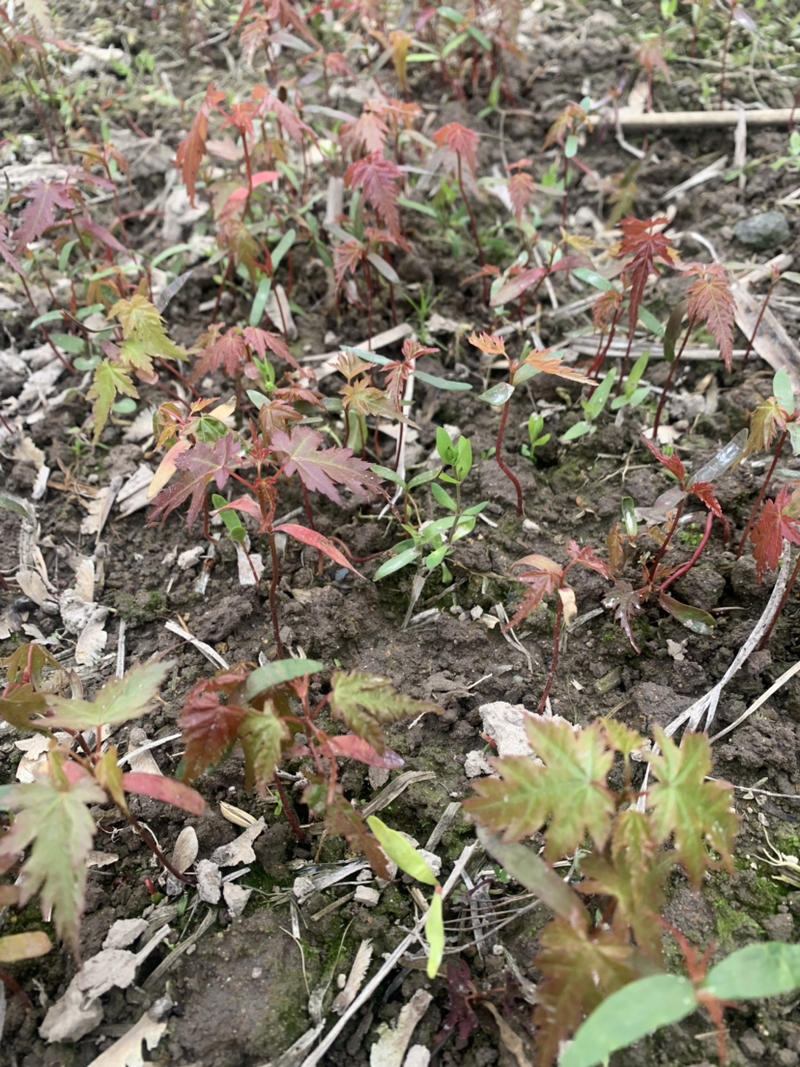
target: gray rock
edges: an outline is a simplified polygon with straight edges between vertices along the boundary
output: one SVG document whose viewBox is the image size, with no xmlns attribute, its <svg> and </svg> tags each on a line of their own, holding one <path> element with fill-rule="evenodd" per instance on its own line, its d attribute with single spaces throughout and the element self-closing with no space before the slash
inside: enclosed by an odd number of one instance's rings
<svg viewBox="0 0 800 1067">
<path fill-rule="evenodd" d="M 758 251 L 768 251 L 785 244 L 790 238 L 790 228 L 786 216 L 778 211 L 773 210 L 757 214 L 741 221 L 735 226 L 734 235 L 739 242 L 748 247 Z"/>
</svg>

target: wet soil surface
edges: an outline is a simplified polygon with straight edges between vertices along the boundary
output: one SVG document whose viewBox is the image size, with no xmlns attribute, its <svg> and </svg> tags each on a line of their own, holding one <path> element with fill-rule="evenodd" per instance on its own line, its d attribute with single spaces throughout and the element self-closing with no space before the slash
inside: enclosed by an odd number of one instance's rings
<svg viewBox="0 0 800 1067">
<path fill-rule="evenodd" d="M 478 462 L 464 489 L 470 503 L 488 502 L 474 533 L 456 547 L 449 585 L 433 574 L 410 613 L 411 571 L 372 583 L 379 556 L 398 539 L 377 505 L 314 508 L 319 532 L 341 537 L 359 559 L 364 581 L 292 544 L 285 549 L 278 597 L 283 643 L 293 653 L 387 677 L 404 693 L 438 702 L 443 712 L 387 731 L 410 776 L 381 817 L 425 844 L 451 804 L 469 796 L 468 754 L 487 751 L 479 707 L 495 700 L 537 709 L 552 662 L 554 611 L 542 610 L 517 628 L 518 646 L 501 629 L 521 597 L 511 564 L 531 552 L 566 562 L 569 539 L 603 550 L 625 496 L 649 508 L 670 483 L 640 443 L 653 408 L 628 410 L 570 445 L 558 439 L 582 415 L 577 390 L 544 376 L 530 384 L 511 414 L 503 451 L 523 487 L 525 516 L 517 516 L 515 489 L 492 459 L 499 415 L 477 396 L 494 377 L 464 335 L 492 327 L 479 282 L 458 286 L 479 265 L 466 228 L 461 234 L 461 260 L 435 227 L 418 227 L 402 269 L 413 300 L 427 282 L 438 299 L 428 327 L 442 354 L 420 362 L 420 369 L 470 381 L 472 393 L 449 395 L 418 382 L 413 407 L 415 463 L 432 455 L 437 424 L 468 433 Z M 168 1024 L 151 1062 L 218 1067 L 292 1062 L 280 1055 L 323 1020 L 361 939 L 371 939 L 375 960 L 392 951 L 416 917 L 407 884 L 384 886 L 374 907 L 356 898 L 358 873 L 304 898 L 291 893 L 295 879 L 352 862 L 342 840 L 316 837 L 298 845 L 275 798 L 247 795 L 241 759 L 235 753 L 198 783 L 210 813 L 198 820 L 134 798 L 135 811 L 168 853 L 187 821 L 197 829 L 200 860 L 240 832 L 218 813 L 223 801 L 266 821 L 243 883 L 254 891 L 241 917 L 185 894 L 170 935 L 141 966 L 135 984 L 102 997 L 103 1021 L 78 1041 L 46 1043 L 37 1031 L 47 1009 L 65 991 L 76 965 L 60 951 L 12 970 L 30 1001 L 9 995 L 0 1062 L 18 1067 L 85 1066 L 157 1001 Z M 234 548 L 223 540 L 213 550 L 178 517 L 153 527 L 142 509 L 127 517 L 113 509 L 98 547 L 81 529 L 92 494 L 118 476 L 126 480 L 143 460 L 149 434 L 131 432 L 130 419 L 115 420 L 96 451 L 80 445 L 88 407 L 73 393 L 25 428 L 52 472 L 48 492 L 36 505 L 40 544 L 51 579 L 59 590 L 73 583 L 76 557 L 103 559 L 97 599 L 108 608 L 108 650 L 93 672 L 82 671 L 88 691 L 112 674 L 121 623 L 127 664 L 160 654 L 175 662 L 160 709 L 141 724 L 148 739 L 170 738 L 185 692 L 213 669 L 198 649 L 164 627 L 175 619 L 231 665 L 275 654 L 266 590 L 240 586 Z M 735 553 L 767 464 L 745 462 L 719 481 L 719 498 L 732 530 L 727 544 L 717 522 L 701 562 L 671 591 L 715 617 L 713 634 L 693 634 L 652 601 L 632 620 L 636 651 L 604 602 L 610 586 L 594 572 L 574 574 L 579 621 L 564 637 L 549 705 L 577 725 L 607 714 L 645 734 L 671 719 L 720 679 L 764 611 L 771 585 L 758 582 L 749 552 Z M 714 774 L 735 784 L 740 823 L 735 875 L 714 874 L 700 895 L 676 877 L 665 917 L 695 945 L 721 954 L 758 939 L 794 940 L 800 923 L 800 890 L 778 880 L 761 858 L 767 838 L 787 855 L 799 853 L 800 682 L 794 678 L 714 747 Z M 486 112 L 486 84 L 453 103 L 433 92 L 437 125 L 458 119 L 483 133 L 480 173 L 527 156 L 541 162 L 542 142 L 554 114 L 589 91 L 596 99 L 634 77 L 637 34 L 657 25 L 657 4 L 642 4 L 632 27 L 621 6 L 537 4 L 528 53 L 507 63 L 508 115 Z M 732 131 L 656 132 L 638 165 L 606 126 L 587 138 L 580 157 L 587 169 L 570 188 L 566 229 L 592 236 L 595 223 L 608 218 L 621 174 L 637 164 L 632 212 L 641 219 L 677 207 L 673 228 L 685 234 L 687 259 L 699 254 L 691 234 L 698 231 L 724 262 L 741 266 L 752 253 L 733 241 L 736 222 L 777 205 L 798 183 L 795 167 L 754 166 L 745 185 L 719 180 L 668 200 L 665 192 L 734 148 Z M 531 961 L 544 916 L 511 886 L 494 897 L 498 927 L 491 950 L 474 946 L 467 895 L 453 897 L 448 916 L 448 947 L 459 949 L 477 990 L 494 992 L 474 1002 L 478 1025 L 460 1048 L 456 1035 L 443 1042 L 432 1062 L 467 1067 L 528 1062 L 510 1049 L 486 1003 L 498 1006 L 528 1049 L 531 1014 L 518 979 L 536 979 Z M 681 457 L 696 470 L 743 427 L 760 398 L 770 395 L 772 371 L 755 356 L 726 370 L 710 355 L 683 362 L 662 421 L 677 430 Z M 82 937 L 84 959 L 99 950 L 114 919 L 158 916 L 159 871 L 138 836 L 109 816 L 94 843 L 112 862 L 91 868 Z M 214 28 L 164 13 L 156 24 L 129 9 L 138 49 L 168 64 L 171 91 L 185 100 L 215 79 L 227 86 L 242 79 L 232 39 L 196 47 Z M 376 1037 L 420 988 L 434 994 L 413 1041 L 434 1049 L 450 1008 L 445 982 L 428 983 L 422 964 L 405 959 L 328 1051 L 324 1063 L 366 1065 Z M 364 312 L 331 302 L 328 281 L 310 255 L 298 261 L 298 358 L 365 339 Z M 770 1000 L 730 1013 L 730 1063 L 800 1064 L 800 1033 L 795 1004 Z M 753 654 L 725 690 L 711 734 L 733 722 L 799 657 L 800 603 L 791 595 L 766 648 Z M 615 1057 L 612 1063 L 685 1065 L 718 1062 L 711 1024 L 697 1016 Z M 68 667 L 75 643 L 60 621 L 13 591 L 6 594 L 21 627 L 0 653 L 39 633 Z M 657 85 L 658 109 L 709 106 L 696 86 L 718 86 L 719 67 L 688 60 L 672 65 L 672 82 Z M 218 294 L 210 269 L 195 275 L 165 311 L 171 337 L 191 344 L 204 324 L 195 310 Z M 136 126 L 174 150 L 182 133 L 154 90 L 135 115 Z M 434 847 L 446 873 L 474 835 L 469 823 L 456 810 Z M 29 498 L 36 467 L 4 446 L 0 468 L 6 490 Z M 346 797 L 362 808 L 386 787 L 381 777 L 356 764 L 343 775 Z M 551 439 L 534 465 L 520 455 L 532 406 L 546 412 Z M 747 159 L 777 160 L 789 137 L 782 130 L 751 132 Z M 0 509 L 0 571 L 15 572 L 19 519 Z M 673 565 L 690 558 L 706 519 L 699 509 L 675 541 Z M 9 730 L 0 736 L 0 782 L 12 781 L 21 752 Z M 770 306 L 791 331 L 798 314 L 791 283 L 782 282 Z M 557 343 L 566 327 L 546 303 L 534 326 L 546 344 Z M 759 82 L 765 106 L 788 106 L 786 82 L 778 77 Z M 164 773 L 176 773 L 182 750 L 174 739 L 152 752 Z M 752 100 L 747 70 L 728 70 L 730 98 Z M 22 312 L 5 323 L 7 343 L 29 348 Z M 543 234 L 558 239 L 561 211 L 542 198 Z M 163 171 L 133 182 L 143 203 L 164 178 Z M 5 920 L 5 932 L 40 921 L 31 908 Z M 108 20 L 103 46 L 119 42 L 110 15 L 95 4 L 95 18 Z M 752 254 L 757 262 L 798 248 L 793 235 L 777 249 Z M 392 325 L 388 306 L 374 308 L 373 332 Z M 664 383 L 667 369 L 654 360 L 646 377 L 655 388 Z M 87 389 L 81 377 L 63 374 L 58 389 Z M 493 866 L 485 855 L 471 874 L 475 883 Z M 243 312 L 232 299 L 221 311 L 230 321 Z M 571 325 L 591 326 L 587 313 L 575 311 Z M 158 239 L 144 234 L 142 247 L 158 248 Z M 303 504 L 289 493 L 286 512 Z M 329 674 L 313 682 L 323 694 Z M 117 743 L 136 745 L 124 730 Z"/>
</svg>

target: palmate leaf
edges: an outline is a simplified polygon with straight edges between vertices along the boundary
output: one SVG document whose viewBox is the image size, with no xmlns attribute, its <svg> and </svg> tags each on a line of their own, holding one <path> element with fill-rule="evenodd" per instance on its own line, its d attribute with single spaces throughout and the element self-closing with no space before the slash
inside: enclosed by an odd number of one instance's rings
<svg viewBox="0 0 800 1067">
<path fill-rule="evenodd" d="M 432 702 L 416 699 L 398 692 L 390 681 L 382 677 L 358 672 L 337 671 L 333 674 L 330 701 L 333 718 L 338 721 L 343 721 L 351 731 L 368 742 L 380 755 L 385 752 L 385 743 L 382 727 L 389 724 L 426 713 L 441 714 L 441 708 Z"/>
<path fill-rule="evenodd" d="M 163 320 L 157 308 L 143 294 L 135 293 L 130 300 L 121 299 L 110 308 L 110 315 L 117 318 L 121 324 L 124 338 L 119 355 L 120 362 L 146 378 L 153 377 L 152 357 L 182 360 L 186 358 L 185 352 L 171 341 L 166 334 Z"/>
<path fill-rule="evenodd" d="M 21 215 L 22 223 L 16 234 L 16 251 L 20 250 L 39 237 L 55 222 L 55 208 L 69 209 L 75 206 L 78 191 L 63 182 L 47 182 L 37 179 L 24 191 L 29 200 Z"/>
<path fill-rule="evenodd" d="M 93 383 L 87 394 L 87 399 L 94 401 L 92 414 L 94 443 L 97 443 L 106 424 L 117 394 L 121 394 L 135 399 L 139 396 L 138 391 L 128 373 L 121 367 L 113 363 L 108 359 L 104 359 L 95 369 Z"/>
<path fill-rule="evenodd" d="M 683 737 L 680 749 L 658 726 L 653 733 L 662 753 L 645 755 L 658 781 L 648 790 L 647 803 L 651 811 L 651 825 L 658 841 L 662 843 L 673 837 L 678 859 L 694 885 L 699 887 L 704 871 L 717 865 L 709 850 L 713 849 L 725 864 L 731 863 L 731 853 L 739 822 L 732 806 L 732 788 L 728 783 L 704 780 L 711 770 L 710 745 L 705 734 L 688 734 Z"/>
<path fill-rule="evenodd" d="M 401 233 L 398 203 L 398 182 L 403 178 L 403 173 L 393 161 L 383 158 L 380 152 L 376 151 L 350 165 L 345 175 L 345 182 L 348 188 L 363 187 L 365 200 L 374 208 L 379 219 L 393 237 L 399 237 Z"/>
<path fill-rule="evenodd" d="M 187 526 L 191 528 L 205 505 L 207 488 L 213 480 L 220 491 L 227 483 L 231 471 L 240 465 L 241 447 L 232 433 L 215 441 L 212 447 L 200 441 L 189 450 L 175 456 L 174 465 L 179 474 L 177 481 L 160 491 L 154 500 L 150 518 L 152 522 L 159 518 L 166 519 L 170 513 L 188 501 Z"/>
<path fill-rule="evenodd" d="M 184 779 L 190 782 L 210 766 L 216 764 L 235 740 L 243 719 L 252 709 L 233 703 L 223 703 L 223 697 L 231 695 L 246 679 L 246 674 L 226 673 L 213 679 L 205 679 L 196 684 L 186 696 L 178 721 L 186 746 L 184 758 Z"/>
<path fill-rule="evenodd" d="M 271 701 L 267 701 L 260 712 L 250 711 L 241 721 L 238 731 L 238 739 L 244 752 L 245 760 L 245 785 L 247 789 L 265 790 L 272 780 L 276 768 L 281 758 L 283 745 L 289 738 L 289 731 L 287 726 L 275 712 Z"/>
<path fill-rule="evenodd" d="M 583 843 L 588 832 L 597 848 L 602 848 L 608 836 L 614 811 L 614 799 L 606 785 L 606 777 L 613 761 L 613 754 L 598 723 L 576 732 L 568 723 L 531 715 L 526 722 L 526 732 L 533 751 L 545 762 L 543 767 L 527 756 L 512 756 L 491 761 L 499 776 L 474 783 L 477 796 L 465 800 L 464 809 L 482 825 L 501 837 L 504 842 L 513 842 L 534 834 L 550 819 L 546 837 L 545 857 L 551 861 L 573 852 Z"/>
<path fill-rule="evenodd" d="M 639 977 L 630 962 L 632 950 L 625 936 L 614 930 L 599 929 L 589 932 L 583 924 L 573 924 L 559 917 L 547 925 L 540 936 L 541 949 L 534 962 L 544 977 L 537 990 L 538 1004 L 534 1014 L 534 1023 L 538 1028 L 537 1064 L 547 1067 L 555 1062 L 561 1041 L 566 1039 L 578 1028 L 584 1017 L 613 992 Z"/>
<path fill-rule="evenodd" d="M 794 495 L 788 487 L 783 487 L 775 500 L 766 500 L 761 513 L 750 534 L 750 538 L 753 543 L 753 555 L 756 562 L 757 575 L 759 582 L 767 569 L 774 571 L 779 564 L 783 549 L 783 543 L 785 539 L 794 544 L 800 544 L 800 521 L 792 506 Z"/>
<path fill-rule="evenodd" d="M 718 263 L 695 263 L 687 266 L 686 273 L 697 278 L 689 288 L 687 311 L 690 321 L 704 323 L 718 345 L 727 371 L 732 370 L 733 352 L 733 331 L 735 316 L 735 303 L 727 272 L 724 266 Z"/>
<path fill-rule="evenodd" d="M 623 278 L 629 288 L 629 329 L 632 336 L 635 329 L 645 289 L 649 276 L 656 271 L 657 261 L 672 267 L 677 258 L 677 253 L 660 228 L 668 224 L 668 218 L 662 217 L 644 220 L 628 217 L 620 221 L 623 236 L 618 257 L 631 257 L 623 272 Z"/>
<path fill-rule="evenodd" d="M 302 482 L 308 490 L 319 492 L 338 504 L 342 502 L 336 487 L 341 484 L 362 497 L 376 491 L 380 481 L 370 469 L 370 464 L 355 457 L 349 448 L 321 448 L 323 441 L 322 435 L 307 427 L 293 427 L 290 433 L 276 431 L 272 436 L 271 449 L 282 461 L 283 473 L 288 477 L 297 472 Z"/>
<path fill-rule="evenodd" d="M 154 661 L 133 667 L 120 679 L 113 679 L 103 686 L 92 701 L 64 698 L 53 695 L 46 695 L 47 706 L 51 714 L 46 718 L 38 721 L 35 725 L 51 728 L 63 728 L 80 731 L 105 725 L 117 725 L 142 716 L 150 707 L 157 695 L 160 686 L 174 665 L 171 661 Z"/>
<path fill-rule="evenodd" d="M 68 943 L 77 956 L 79 919 L 83 909 L 87 874 L 86 859 L 91 847 L 96 825 L 88 806 L 105 802 L 105 792 L 93 781 L 84 777 L 70 785 L 63 772 L 58 756 L 50 755 L 50 776 L 31 783 L 13 786 L 5 798 L 4 806 L 16 813 L 13 824 L 1 841 L 4 855 L 22 852 L 31 845 L 31 851 L 21 870 L 21 906 L 38 890 L 45 910 L 52 909 L 54 923 L 58 936 Z"/>
<path fill-rule="evenodd" d="M 182 172 L 183 180 L 193 208 L 195 204 L 196 182 L 200 164 L 205 153 L 206 140 L 208 135 L 208 119 L 214 108 L 225 99 L 225 92 L 216 89 L 213 82 L 207 89 L 205 98 L 193 122 L 189 133 L 178 147 L 176 161 Z"/>
</svg>

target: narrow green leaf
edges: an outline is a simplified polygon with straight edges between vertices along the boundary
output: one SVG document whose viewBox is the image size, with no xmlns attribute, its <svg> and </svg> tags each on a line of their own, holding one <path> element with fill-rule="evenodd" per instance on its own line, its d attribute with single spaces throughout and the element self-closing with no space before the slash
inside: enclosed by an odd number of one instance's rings
<svg viewBox="0 0 800 1067">
<path fill-rule="evenodd" d="M 249 318 L 249 326 L 256 327 L 261 322 L 271 291 L 272 279 L 267 277 L 262 277 L 257 288 L 253 301 Z"/>
<path fill-rule="evenodd" d="M 459 392 L 471 391 L 472 387 L 469 382 L 456 381 L 435 376 L 415 369 L 415 377 L 421 381 L 434 387 L 444 391 Z"/>
<path fill-rule="evenodd" d="M 714 632 L 716 624 L 714 619 L 710 614 L 699 608 L 685 604 L 662 592 L 659 596 L 659 604 L 685 627 L 695 634 L 708 635 Z"/>
<path fill-rule="evenodd" d="M 431 886 L 437 886 L 437 880 L 428 863 L 418 850 L 399 832 L 389 827 L 376 816 L 367 817 L 367 823 L 386 854 L 403 872 L 418 881 Z"/>
<path fill-rule="evenodd" d="M 417 548 L 413 547 L 390 557 L 379 566 L 373 577 L 374 582 L 380 580 L 404 568 L 419 559 L 420 554 Z"/>
<path fill-rule="evenodd" d="M 568 1048 L 559 1060 L 559 1067 L 592 1067 L 605 1063 L 612 1052 L 625 1047 L 662 1027 L 681 1020 L 697 1008 L 697 999 L 692 984 L 687 978 L 664 974 L 648 977 L 628 984 L 605 999 L 579 1028 Z"/>
<path fill-rule="evenodd" d="M 433 979 L 437 976 L 444 954 L 445 939 L 443 917 L 443 901 L 441 892 L 437 889 L 432 898 L 425 926 L 425 933 L 429 948 L 429 953 L 427 967 L 427 975 L 429 979 Z"/>
<path fill-rule="evenodd" d="M 285 659 L 275 661 L 258 668 L 249 675 L 244 687 L 244 700 L 248 702 L 268 690 L 300 677 L 318 672 L 324 669 L 324 663 L 315 660 L 305 659 Z"/>
<path fill-rule="evenodd" d="M 792 385 L 788 373 L 783 369 L 779 369 L 775 374 L 773 380 L 773 393 L 781 405 L 788 414 L 793 414 L 795 410 L 795 403 Z"/>
<path fill-rule="evenodd" d="M 773 996 L 785 993 L 791 993 L 800 988 L 800 945 L 780 942 L 754 943 L 734 952 L 711 969 L 701 987 L 702 991 L 710 993 L 722 1000 L 738 1000 Z"/>
<path fill-rule="evenodd" d="M 276 270 L 283 258 L 295 243 L 296 236 L 296 232 L 292 227 L 283 234 L 283 235 L 275 248 L 271 253 L 273 269 Z"/>
<path fill-rule="evenodd" d="M 670 363 L 674 361 L 676 353 L 676 344 L 681 331 L 683 319 L 686 313 L 688 302 L 682 301 L 672 309 L 665 327 L 663 337 L 663 347 L 665 359 Z"/>
<path fill-rule="evenodd" d="M 576 268 L 570 272 L 577 279 L 603 292 L 609 291 L 614 288 L 613 283 L 593 270 L 586 268 Z"/>
</svg>

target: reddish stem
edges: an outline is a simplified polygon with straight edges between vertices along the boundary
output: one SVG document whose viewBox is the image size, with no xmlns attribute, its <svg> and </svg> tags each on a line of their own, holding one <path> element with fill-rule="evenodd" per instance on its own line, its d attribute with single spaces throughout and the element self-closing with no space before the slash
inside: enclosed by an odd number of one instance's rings
<svg viewBox="0 0 800 1067">
<path fill-rule="evenodd" d="M 495 456 L 498 465 L 505 475 L 511 481 L 515 488 L 517 499 L 517 514 L 521 516 L 523 513 L 523 497 L 521 485 L 518 479 L 504 461 L 502 457 L 502 448 L 504 435 L 507 423 L 510 406 L 510 397 L 504 405 L 496 441 Z"/>
<path fill-rule="evenodd" d="M 303 843 L 307 842 L 307 837 L 302 828 L 293 807 L 282 783 L 276 773 L 272 779 L 276 789 L 280 797 L 284 811 L 292 829 L 299 841 Z"/>
<path fill-rule="evenodd" d="M 666 589 L 683 576 L 696 564 L 703 552 L 709 539 L 714 516 L 710 510 L 707 514 L 706 526 L 702 537 L 689 561 L 678 569 L 663 582 L 660 588 L 660 592 L 664 593 Z"/>
</svg>

